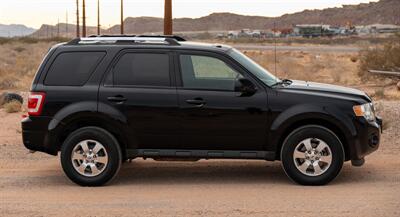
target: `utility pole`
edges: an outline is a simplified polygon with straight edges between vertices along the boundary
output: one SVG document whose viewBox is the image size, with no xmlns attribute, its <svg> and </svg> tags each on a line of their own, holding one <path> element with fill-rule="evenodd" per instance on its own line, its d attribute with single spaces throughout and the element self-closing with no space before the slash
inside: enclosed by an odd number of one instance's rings
<svg viewBox="0 0 400 217">
<path fill-rule="evenodd" d="M 100 35 L 100 2 L 101 1 L 97 0 L 97 35 Z"/>
<path fill-rule="evenodd" d="M 173 33 L 172 13 L 172 0 L 165 0 L 164 23 L 164 35 L 172 35 Z"/>
<path fill-rule="evenodd" d="M 83 13 L 82 22 L 82 37 L 86 37 L 86 11 L 85 4 L 85 0 L 83 0 L 82 5 L 83 12 L 81 13 Z"/>
<path fill-rule="evenodd" d="M 66 12 L 66 37 L 68 37 L 68 9 Z"/>
<path fill-rule="evenodd" d="M 123 0 L 121 0 L 121 25 L 120 23 L 121 27 L 120 25 L 121 30 L 120 28 L 121 34 L 122 36 L 124 33 L 124 22 L 123 7 Z"/>
<path fill-rule="evenodd" d="M 79 0 L 76 0 L 76 10 L 77 8 L 76 13 L 76 17 L 77 21 L 76 26 L 76 37 L 78 37 L 79 39 L 80 35 L 80 29 L 79 22 L 80 24 L 79 19 L 80 21 L 79 16 Z"/>
<path fill-rule="evenodd" d="M 59 19 L 58 17 L 57 28 L 57 37 L 59 37 L 60 33 L 60 24 Z"/>
</svg>

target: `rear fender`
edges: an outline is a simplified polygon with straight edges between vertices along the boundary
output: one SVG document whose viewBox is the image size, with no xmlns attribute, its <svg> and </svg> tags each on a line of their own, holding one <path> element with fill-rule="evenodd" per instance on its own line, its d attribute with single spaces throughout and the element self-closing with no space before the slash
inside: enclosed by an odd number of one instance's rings
<svg viewBox="0 0 400 217">
<path fill-rule="evenodd" d="M 51 121 L 48 127 L 50 137 L 53 144 L 57 144 L 59 148 L 60 148 L 65 138 L 72 132 L 78 128 L 89 126 L 95 126 L 103 128 L 113 134 L 118 140 L 120 142 L 123 149 L 135 147 L 133 135 L 129 131 L 126 117 L 120 112 L 111 106 L 105 105 L 102 106 L 102 110 L 97 111 L 97 102 L 79 102 L 81 103 L 72 104 L 64 108 L 57 113 Z"/>
</svg>

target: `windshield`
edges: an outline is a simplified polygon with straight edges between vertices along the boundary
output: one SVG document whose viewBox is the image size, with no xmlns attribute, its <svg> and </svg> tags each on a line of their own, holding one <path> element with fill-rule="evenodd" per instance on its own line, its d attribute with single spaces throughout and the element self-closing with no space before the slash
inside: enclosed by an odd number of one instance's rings
<svg viewBox="0 0 400 217">
<path fill-rule="evenodd" d="M 280 80 L 268 71 L 251 59 L 239 51 L 235 49 L 231 49 L 228 53 L 229 55 L 237 61 L 248 70 L 258 78 L 266 84 L 266 85 L 271 86 L 275 84 L 280 81 Z"/>
</svg>

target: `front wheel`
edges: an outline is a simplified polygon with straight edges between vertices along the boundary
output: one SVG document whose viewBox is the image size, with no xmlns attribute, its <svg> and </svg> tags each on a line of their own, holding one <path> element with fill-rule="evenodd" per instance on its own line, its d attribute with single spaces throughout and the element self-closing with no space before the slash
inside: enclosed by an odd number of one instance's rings
<svg viewBox="0 0 400 217">
<path fill-rule="evenodd" d="M 286 139 L 281 150 L 281 159 L 283 167 L 287 175 L 294 181 L 303 185 L 323 185 L 328 183 L 336 177 L 342 168 L 344 160 L 344 150 L 340 140 L 338 138 L 333 132 L 326 128 L 319 126 L 310 125 L 299 128 L 293 131 Z"/>
<path fill-rule="evenodd" d="M 62 167 L 66 175 L 74 182 L 83 186 L 100 186 L 112 180 L 116 175 L 120 168 L 122 160 L 122 154 L 117 140 L 110 133 L 103 129 L 95 127 L 86 127 L 79 129 L 70 134 L 63 144 L 61 150 L 61 161 Z"/>
</svg>

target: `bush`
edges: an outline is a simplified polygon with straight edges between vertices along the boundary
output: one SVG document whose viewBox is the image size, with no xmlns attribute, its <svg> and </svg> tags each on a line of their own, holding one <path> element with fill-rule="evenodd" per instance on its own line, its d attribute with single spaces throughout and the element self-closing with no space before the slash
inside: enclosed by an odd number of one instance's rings
<svg viewBox="0 0 400 217">
<path fill-rule="evenodd" d="M 16 85 L 17 79 L 13 78 L 3 78 L 5 79 L 0 79 L 0 90 L 12 89 L 16 87 Z"/>
<path fill-rule="evenodd" d="M 371 76 L 368 70 L 372 70 L 395 71 L 400 71 L 400 33 L 395 38 L 389 42 L 385 43 L 383 47 L 379 48 L 379 47 L 371 49 L 364 50 L 360 52 L 360 58 L 359 73 L 360 77 L 364 80 L 371 78 L 375 79 L 375 76 Z"/>
<path fill-rule="evenodd" d="M 11 113 L 20 112 L 22 108 L 22 104 L 18 101 L 14 100 L 10 102 L 3 105 L 3 107 L 7 113 Z"/>
<path fill-rule="evenodd" d="M 376 89 L 374 92 L 374 95 L 372 96 L 374 96 L 381 99 L 385 97 L 385 89 L 383 88 L 378 88 L 380 89 Z"/>
</svg>

